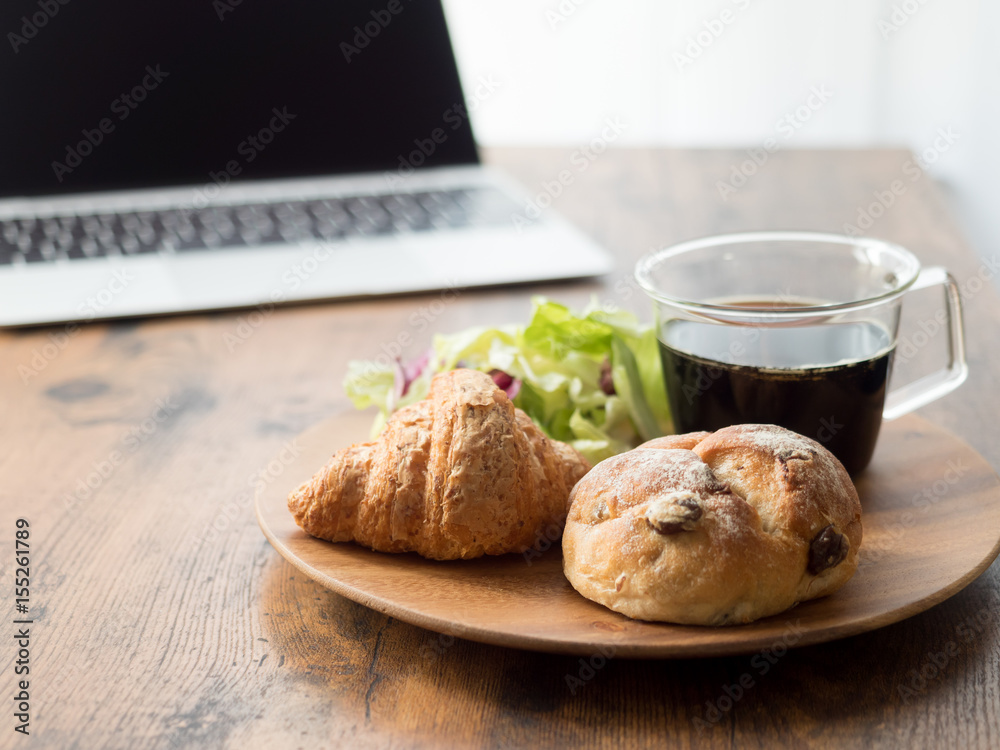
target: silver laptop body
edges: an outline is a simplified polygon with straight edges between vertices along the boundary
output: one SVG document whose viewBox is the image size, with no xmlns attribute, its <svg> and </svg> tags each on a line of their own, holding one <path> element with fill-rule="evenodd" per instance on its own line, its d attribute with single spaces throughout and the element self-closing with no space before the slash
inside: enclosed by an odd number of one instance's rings
<svg viewBox="0 0 1000 750">
<path fill-rule="evenodd" d="M 478 163 L 439 0 L 380 6 L 308 3 L 240 5 L 216 19 L 205 2 L 98 0 L 65 6 L 15 52 L 13 64 L 0 71 L 0 91 L 11 104 L 0 113 L 0 327 L 205 310 L 599 275 L 612 268 L 608 254 L 578 231 L 502 174 Z M 41 79 L 47 82 L 50 98 L 32 95 Z M 271 36 L 275 50 L 260 42 L 263 34 Z"/>
</svg>

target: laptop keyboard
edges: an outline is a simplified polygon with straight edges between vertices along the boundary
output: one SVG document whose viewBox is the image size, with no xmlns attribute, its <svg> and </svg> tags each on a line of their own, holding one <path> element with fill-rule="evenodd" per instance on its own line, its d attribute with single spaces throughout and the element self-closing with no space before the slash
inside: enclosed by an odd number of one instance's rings
<svg viewBox="0 0 1000 750">
<path fill-rule="evenodd" d="M 452 228 L 496 226 L 511 221 L 511 214 L 520 209 L 511 199 L 493 187 L 448 190 L 231 205 L 214 205 L 199 209 L 175 209 L 0 220 L 0 265 L 154 253 L 184 253 L 215 249 L 325 241 L 334 242 L 348 238 Z"/>
</svg>

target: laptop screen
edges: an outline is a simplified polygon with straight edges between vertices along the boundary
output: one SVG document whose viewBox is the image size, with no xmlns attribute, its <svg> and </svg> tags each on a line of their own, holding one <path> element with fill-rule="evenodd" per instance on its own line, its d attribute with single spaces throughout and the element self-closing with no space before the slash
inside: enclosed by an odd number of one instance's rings
<svg viewBox="0 0 1000 750">
<path fill-rule="evenodd" d="M 413 168 L 477 163 L 477 157 L 440 0 L 141 0 L 4 0 L 0 14 L 0 150 L 0 196 L 28 196 L 243 180 L 271 179 L 374 171 L 404 173 Z"/>
</svg>

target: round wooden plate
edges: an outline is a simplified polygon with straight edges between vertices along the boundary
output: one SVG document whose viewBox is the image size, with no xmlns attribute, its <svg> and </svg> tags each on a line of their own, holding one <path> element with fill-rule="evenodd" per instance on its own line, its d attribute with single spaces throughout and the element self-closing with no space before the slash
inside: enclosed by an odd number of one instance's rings
<svg viewBox="0 0 1000 750">
<path fill-rule="evenodd" d="M 259 525 L 275 549 L 298 569 L 338 594 L 408 623 L 450 635 L 497 645 L 568 654 L 658 658 L 724 655 L 773 650 L 828 641 L 879 628 L 928 609 L 964 588 L 990 565 L 1000 550 L 1000 478 L 980 455 L 949 432 L 913 415 L 885 424 L 873 462 L 856 484 L 862 501 L 864 530 L 860 568 L 846 586 L 832 596 L 803 603 L 780 615 L 746 625 L 714 628 L 633 621 L 580 596 L 563 577 L 558 541 L 539 557 L 514 554 L 467 561 L 433 562 L 412 554 L 384 554 L 347 543 L 335 544 L 310 537 L 298 528 L 286 506 L 286 494 L 317 471 L 337 449 L 367 439 L 372 413 L 354 412 L 333 417 L 302 434 L 295 443 L 300 453 L 255 499 Z"/>
</svg>

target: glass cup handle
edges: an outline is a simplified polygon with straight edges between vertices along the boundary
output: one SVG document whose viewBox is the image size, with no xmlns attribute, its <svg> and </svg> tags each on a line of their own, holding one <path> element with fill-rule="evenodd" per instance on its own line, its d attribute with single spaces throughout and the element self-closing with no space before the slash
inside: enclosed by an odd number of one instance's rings
<svg viewBox="0 0 1000 750">
<path fill-rule="evenodd" d="M 923 406 L 954 390 L 966 380 L 968 373 L 966 360 L 961 298 L 955 278 L 943 268 L 939 267 L 923 268 L 910 291 L 937 285 L 944 285 L 947 298 L 947 319 L 949 362 L 945 368 L 892 391 L 887 396 L 883 414 L 884 419 L 892 420 Z"/>
</svg>

